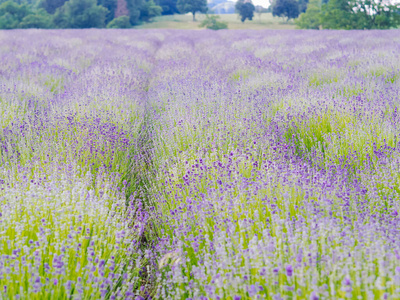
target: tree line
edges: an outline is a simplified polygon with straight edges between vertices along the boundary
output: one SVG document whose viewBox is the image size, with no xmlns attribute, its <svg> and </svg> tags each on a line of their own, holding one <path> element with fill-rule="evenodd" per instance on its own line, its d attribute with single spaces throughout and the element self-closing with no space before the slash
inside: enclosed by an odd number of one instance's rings
<svg viewBox="0 0 400 300">
<path fill-rule="evenodd" d="M 0 0 L 0 29 L 30 28 L 129 28 L 147 21 L 156 16 L 163 14 L 172 14 L 178 12 L 177 5 L 177 0 Z"/>
<path fill-rule="evenodd" d="M 153 17 L 161 15 L 170 15 L 180 13 L 192 13 L 194 22 L 196 12 L 207 13 L 207 0 L 0 0 L 0 29 L 31 28 L 128 28 L 146 22 L 150 21 Z M 215 24 L 215 20 L 211 18 L 209 21 Z M 217 26 L 221 24 L 217 22 Z"/>
<path fill-rule="evenodd" d="M 182 13 L 192 13 L 194 22 L 197 11 L 203 13 L 207 12 L 207 0 L 0 0 L 0 29 L 30 28 L 128 28 L 149 21 L 155 16 Z M 270 10 L 274 16 L 281 17 L 287 21 L 294 19 L 298 27 L 304 29 L 384 29 L 397 28 L 400 24 L 400 4 L 391 4 L 389 0 L 270 0 Z M 242 22 L 253 19 L 256 8 L 250 0 L 237 0 L 235 7 L 236 11 L 239 15 Z M 226 29 L 226 24 L 218 21 L 218 17 L 207 17 L 202 26 L 212 29 Z"/>
<path fill-rule="evenodd" d="M 271 3 L 272 11 L 272 15 L 285 18 L 287 21 L 294 18 L 297 26 L 302 29 L 386 29 L 397 28 L 400 24 L 400 4 L 393 4 L 389 1 L 385 0 L 309 0 L 281 0 L 275 0 Z"/>
</svg>

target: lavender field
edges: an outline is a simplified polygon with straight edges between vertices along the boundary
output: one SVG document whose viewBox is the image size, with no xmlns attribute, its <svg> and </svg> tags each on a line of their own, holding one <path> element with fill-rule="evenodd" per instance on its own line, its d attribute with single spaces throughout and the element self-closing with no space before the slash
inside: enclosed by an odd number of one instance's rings
<svg viewBox="0 0 400 300">
<path fill-rule="evenodd" d="M 19 31 L 0 31 L 0 299 L 275 299 L 400 299 L 400 40 L 399 31 L 232 31 L 107 30 Z"/>
</svg>

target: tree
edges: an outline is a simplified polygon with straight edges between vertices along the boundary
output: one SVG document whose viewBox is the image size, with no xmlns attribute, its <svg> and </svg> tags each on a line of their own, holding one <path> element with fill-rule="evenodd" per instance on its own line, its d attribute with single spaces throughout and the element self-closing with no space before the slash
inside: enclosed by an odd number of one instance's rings
<svg viewBox="0 0 400 300">
<path fill-rule="evenodd" d="M 309 4 L 305 13 L 300 14 L 299 18 L 295 21 L 296 24 L 299 28 L 304 29 L 318 29 L 321 25 L 321 4 L 319 0 L 311 0 Z"/>
<path fill-rule="evenodd" d="M 135 25 L 140 24 L 141 21 L 148 21 L 153 17 L 161 14 L 162 10 L 160 6 L 155 4 L 153 0 L 125 0 L 127 4 L 127 6 L 129 13 L 130 21 L 131 25 Z"/>
<path fill-rule="evenodd" d="M 66 8 L 67 7 L 63 6 L 57 9 L 53 16 L 53 23 L 56 29 L 57 28 L 68 28 L 70 27 L 70 23 L 69 18 L 66 12 Z"/>
<path fill-rule="evenodd" d="M 161 15 L 162 9 L 161 7 L 155 4 L 153 0 L 148 0 L 146 1 L 145 1 L 141 8 L 140 12 L 140 16 L 142 21 L 148 21 L 153 17 Z"/>
<path fill-rule="evenodd" d="M 116 19 L 115 12 L 117 8 L 117 0 L 97 0 L 97 4 L 102 6 L 106 8 L 108 11 L 105 22 L 107 24 L 113 20 L 115 17 Z M 128 16 L 128 13 L 127 14 Z"/>
<path fill-rule="evenodd" d="M 254 15 L 255 7 L 250 0 L 238 0 L 236 3 L 235 8 L 238 13 L 239 13 L 242 22 L 245 22 L 246 19 L 252 20 Z"/>
<path fill-rule="evenodd" d="M 32 0 L 28 1 L 26 0 L 0 0 L 0 5 L 6 2 L 13 2 L 20 5 L 21 4 L 33 4 L 29 2 L 34 1 Z"/>
<path fill-rule="evenodd" d="M 179 11 L 177 7 L 177 0 L 159 0 L 158 3 L 158 4 L 162 9 L 162 15 L 170 15 L 174 14 L 179 13 Z"/>
<path fill-rule="evenodd" d="M 324 0 L 320 4 L 319 0 L 313 0 L 306 12 L 300 16 L 296 23 L 299 28 L 306 28 L 317 29 L 317 27 L 321 27 L 325 29 L 385 29 L 396 28 L 400 23 L 400 8 L 399 4 L 393 5 L 382 0 L 330 0 L 327 2 Z"/>
<path fill-rule="evenodd" d="M 120 16 L 120 17 L 113 19 L 109 24 L 108 22 L 107 28 L 130 28 L 132 27 L 129 20 L 129 16 Z"/>
<path fill-rule="evenodd" d="M 42 9 L 37 11 L 36 10 L 35 14 L 30 14 L 24 17 L 19 25 L 20 28 L 42 28 L 46 29 L 51 28 L 54 26 L 52 16 L 45 11 L 45 10 Z"/>
<path fill-rule="evenodd" d="M 207 0 L 178 0 L 177 2 L 177 6 L 178 10 L 182 13 L 192 13 L 193 17 L 193 21 L 196 21 L 195 16 L 196 12 L 200 12 L 203 13 L 207 12 Z"/>
<path fill-rule="evenodd" d="M 96 0 L 69 0 L 61 7 L 57 9 L 54 18 L 54 22 L 58 28 L 101 28 L 105 27 L 105 21 L 108 10 L 102 6 L 98 5 L 97 4 Z"/>
<path fill-rule="evenodd" d="M 53 27 L 52 17 L 43 9 L 35 9 L 30 5 L 26 3 L 19 4 L 13 1 L 7 1 L 0 4 L 0 29 L 28 28 L 49 28 Z"/>
<path fill-rule="evenodd" d="M 41 0 L 39 3 L 39 7 L 43 8 L 44 9 L 50 14 L 54 14 L 57 9 L 58 8 L 63 6 L 67 0 Z"/>
<path fill-rule="evenodd" d="M 143 4 L 143 0 L 126 0 L 127 5 L 129 12 L 130 22 L 132 25 L 136 25 L 140 23 L 140 10 Z"/>
<path fill-rule="evenodd" d="M 273 16 L 284 17 L 282 18 L 287 18 L 287 22 L 291 19 L 296 19 L 299 15 L 299 3 L 295 0 L 276 0 L 273 6 L 272 11 Z"/>
<path fill-rule="evenodd" d="M 400 23 L 400 4 L 395 4 L 393 5 L 386 1 L 382 0 L 359 0 L 352 4 L 352 12 L 357 15 L 358 25 L 359 28 L 372 29 L 389 29 L 393 27 L 397 27 Z"/>
<path fill-rule="evenodd" d="M 299 12 L 299 13 L 303 13 L 306 12 L 309 1 L 307 0 L 298 0 Z"/>
<path fill-rule="evenodd" d="M 354 14 L 352 4 L 347 0 L 330 0 L 327 4 L 323 5 L 321 13 L 321 26 L 325 29 L 358 29 L 357 23 L 358 23 L 356 14 Z"/>
<path fill-rule="evenodd" d="M 205 27 L 208 29 L 214 30 L 227 29 L 227 23 L 218 21 L 220 18 L 219 16 L 215 16 L 217 15 L 211 16 L 207 15 L 205 20 L 203 20 L 199 27 Z"/>
<path fill-rule="evenodd" d="M 29 5 L 25 4 L 18 4 L 12 1 L 6 1 L 0 5 L 0 29 L 10 29 L 19 28 L 20 23 L 24 18 L 32 13 Z"/>
</svg>

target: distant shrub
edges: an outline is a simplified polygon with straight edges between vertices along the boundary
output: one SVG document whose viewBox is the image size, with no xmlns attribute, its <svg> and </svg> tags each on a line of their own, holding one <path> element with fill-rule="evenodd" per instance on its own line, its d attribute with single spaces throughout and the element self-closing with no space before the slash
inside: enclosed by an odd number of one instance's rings
<svg viewBox="0 0 400 300">
<path fill-rule="evenodd" d="M 218 19 L 221 17 L 217 16 L 211 16 L 207 15 L 205 20 L 201 23 L 199 27 L 204 27 L 208 29 L 215 30 L 226 29 L 228 28 L 227 23 L 218 21 Z"/>
<path fill-rule="evenodd" d="M 318 0 L 311 0 L 307 8 L 306 12 L 300 14 L 299 18 L 295 20 L 296 25 L 301 29 L 318 29 L 321 25 L 321 10 L 320 5 Z"/>
<path fill-rule="evenodd" d="M 105 28 L 105 22 L 108 11 L 104 6 L 98 5 L 96 0 L 68 0 L 62 7 L 58 7 L 54 15 L 53 20 L 57 28 Z"/>
<path fill-rule="evenodd" d="M 253 2 L 249 1 L 240 0 L 236 2 L 235 7 L 236 10 L 239 14 L 241 18 L 242 23 L 243 21 L 244 23 L 247 18 L 250 21 L 252 21 L 254 15 L 255 7 L 252 3 Z"/>
<path fill-rule="evenodd" d="M 120 17 L 113 19 L 107 26 L 107 28 L 130 28 L 132 27 L 129 19 L 129 16 L 120 16 Z"/>
<path fill-rule="evenodd" d="M 53 26 L 52 16 L 45 11 L 45 10 L 41 9 L 35 14 L 30 14 L 24 17 L 19 25 L 20 28 L 52 28 Z"/>
<path fill-rule="evenodd" d="M 6 1 L 0 5 L 0 29 L 11 29 L 18 28 L 20 23 L 24 17 L 25 17 L 33 13 L 30 8 L 26 3 L 20 5 L 12 1 Z"/>
<path fill-rule="evenodd" d="M 299 15 L 299 4 L 297 1 L 293 0 L 276 0 L 274 4 L 272 10 L 272 15 L 284 18 L 287 18 L 286 22 L 287 22 L 291 19 L 296 19 Z"/>
</svg>

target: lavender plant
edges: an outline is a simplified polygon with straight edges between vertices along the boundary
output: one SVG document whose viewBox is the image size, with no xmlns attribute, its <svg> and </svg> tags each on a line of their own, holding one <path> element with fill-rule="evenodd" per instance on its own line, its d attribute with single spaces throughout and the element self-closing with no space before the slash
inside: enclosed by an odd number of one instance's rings
<svg viewBox="0 0 400 300">
<path fill-rule="evenodd" d="M 155 107 L 162 107 L 157 118 L 158 128 L 157 160 L 160 166 L 157 198 L 162 210 L 160 218 L 168 220 L 163 227 L 165 254 L 159 262 L 158 297 L 176 299 L 360 299 L 397 298 L 399 290 L 398 221 L 398 104 L 399 94 L 397 49 L 399 44 L 394 32 L 379 33 L 335 32 L 317 34 L 305 32 L 245 32 L 237 33 L 229 32 L 212 35 L 199 33 L 192 39 L 182 35 L 174 42 L 180 50 L 190 48 L 197 55 L 157 61 L 158 84 L 151 92 Z"/>
<path fill-rule="evenodd" d="M 150 217 L 145 208 L 147 199 L 142 196 L 143 192 L 136 176 L 146 164 L 142 161 L 148 149 L 139 140 L 145 133 L 142 124 L 145 118 L 145 88 L 148 72 L 142 65 L 152 63 L 145 52 L 124 43 L 112 49 L 115 58 L 106 59 L 108 55 L 97 51 L 98 46 L 112 41 L 108 38 L 100 39 L 102 33 L 97 31 L 97 36 L 67 32 L 57 37 L 38 31 L 20 31 L 12 34 L 2 33 L 2 61 L 0 99 L 2 114 L 0 133 L 0 208 L 1 254 L 0 271 L 1 299 L 132 299 L 148 295 L 152 289 L 150 279 L 154 263 L 148 243 L 143 242 Z M 125 55 L 126 50 L 136 54 L 137 61 Z M 86 44 L 88 38 L 94 40 Z M 140 50 L 143 58 L 138 58 Z"/>
<path fill-rule="evenodd" d="M 0 298 L 9 299 L 236 299 L 398 299 L 400 285 L 399 202 L 400 185 L 399 124 L 400 61 L 398 56 L 400 41 L 397 31 L 376 32 L 234 31 L 217 32 L 151 31 L 31 31 L 0 32 L 1 79 L 0 94 L 0 233 Z"/>
</svg>

